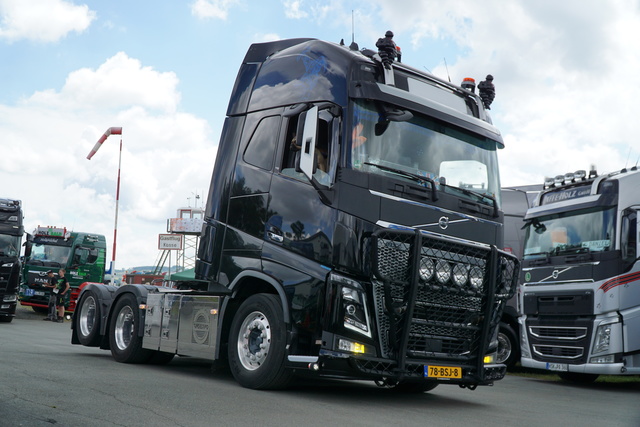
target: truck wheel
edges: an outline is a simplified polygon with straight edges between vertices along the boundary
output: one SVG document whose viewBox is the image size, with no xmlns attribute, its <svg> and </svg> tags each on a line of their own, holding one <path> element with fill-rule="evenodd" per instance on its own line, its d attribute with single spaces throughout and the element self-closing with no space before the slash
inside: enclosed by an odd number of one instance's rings
<svg viewBox="0 0 640 427">
<path fill-rule="evenodd" d="M 392 391 L 399 393 L 417 394 L 427 392 L 432 390 L 438 386 L 438 382 L 434 381 L 426 381 L 412 382 L 402 381 L 397 384 L 391 387 Z"/>
<path fill-rule="evenodd" d="M 143 363 L 148 361 L 152 355 L 152 350 L 142 348 L 142 338 L 138 336 L 138 324 L 140 317 L 138 304 L 136 298 L 130 294 L 125 294 L 116 303 L 110 323 L 109 328 L 109 342 L 112 355 L 115 360 L 122 363 Z"/>
<path fill-rule="evenodd" d="M 286 326 L 283 319 L 283 312 L 279 298 L 271 294 L 258 294 L 250 297 L 242 304 L 235 315 L 231 326 L 228 350 L 229 365 L 233 375 L 238 383 L 244 387 L 254 389 L 277 389 L 286 387 L 290 381 L 293 374 L 291 370 L 284 367 L 286 339 Z"/>
<path fill-rule="evenodd" d="M 83 294 L 82 299 L 76 308 L 76 325 L 77 336 L 80 343 L 85 346 L 97 346 L 99 342 L 99 330 L 100 308 L 96 294 L 90 290 Z"/>
<path fill-rule="evenodd" d="M 591 374 L 571 372 L 562 372 L 557 375 L 562 379 L 566 381 L 582 384 L 590 384 L 596 381 L 599 376 L 598 374 Z"/>
<path fill-rule="evenodd" d="M 520 353 L 518 337 L 517 335 L 509 324 L 501 322 L 499 326 L 498 340 L 497 363 L 503 363 L 509 368 L 513 367 L 520 358 Z"/>
</svg>

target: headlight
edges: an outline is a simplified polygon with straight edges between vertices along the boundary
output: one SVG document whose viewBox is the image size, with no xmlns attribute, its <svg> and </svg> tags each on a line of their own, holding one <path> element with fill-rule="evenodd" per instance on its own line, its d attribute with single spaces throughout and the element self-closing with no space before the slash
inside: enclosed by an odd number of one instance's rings
<svg viewBox="0 0 640 427">
<path fill-rule="evenodd" d="M 596 331 L 593 348 L 593 354 L 608 351 L 610 347 L 611 335 L 612 326 L 610 322 L 607 324 L 600 324 Z"/>
<path fill-rule="evenodd" d="M 12 294 L 8 295 L 4 295 L 3 300 L 3 302 L 13 302 L 17 301 L 17 295 L 15 294 Z"/>
<path fill-rule="evenodd" d="M 332 273 L 329 280 L 336 282 L 340 288 L 341 304 L 343 319 L 343 326 L 347 329 L 357 332 L 371 338 L 371 328 L 367 309 L 366 296 L 362 287 L 358 282 L 336 274 Z"/>
<path fill-rule="evenodd" d="M 13 262 L 8 263 L 2 264 L 2 267 L 4 267 L 8 268 L 13 267 Z"/>
<path fill-rule="evenodd" d="M 444 284 L 450 280 L 451 276 L 451 268 L 448 262 L 443 260 L 438 260 L 436 264 L 436 278 L 439 283 Z"/>
</svg>

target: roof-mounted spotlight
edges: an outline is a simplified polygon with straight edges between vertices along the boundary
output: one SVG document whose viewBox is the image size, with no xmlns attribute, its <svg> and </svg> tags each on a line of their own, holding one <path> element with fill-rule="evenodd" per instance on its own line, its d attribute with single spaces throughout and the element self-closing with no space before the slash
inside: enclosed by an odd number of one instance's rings
<svg viewBox="0 0 640 427">
<path fill-rule="evenodd" d="M 564 176 L 564 183 L 566 184 L 573 183 L 574 181 L 574 174 L 572 173 L 566 173 Z"/>
<path fill-rule="evenodd" d="M 544 190 L 551 188 L 554 184 L 554 178 L 552 177 L 545 177 L 543 187 Z"/>
<path fill-rule="evenodd" d="M 585 179 L 586 175 L 586 171 L 584 170 L 579 170 L 574 173 L 574 177 L 576 181 L 583 180 Z"/>
<path fill-rule="evenodd" d="M 554 186 L 560 186 L 564 184 L 564 175 L 557 175 L 554 179 Z"/>
</svg>

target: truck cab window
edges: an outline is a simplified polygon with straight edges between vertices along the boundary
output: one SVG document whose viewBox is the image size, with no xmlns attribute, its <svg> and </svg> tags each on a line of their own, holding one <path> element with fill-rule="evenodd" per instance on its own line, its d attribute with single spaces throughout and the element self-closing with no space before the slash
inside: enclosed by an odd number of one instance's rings
<svg viewBox="0 0 640 427">
<path fill-rule="evenodd" d="M 314 163 L 314 172 L 313 176 L 318 183 L 325 186 L 329 186 L 332 181 L 330 173 L 332 158 L 333 124 L 334 118 L 328 110 L 321 110 L 318 114 Z M 307 177 L 303 173 L 300 168 L 300 155 L 302 134 L 304 126 L 304 122 L 307 118 L 307 111 L 290 118 L 287 130 L 285 145 L 282 162 L 282 174 L 303 181 L 308 181 Z"/>
<path fill-rule="evenodd" d="M 262 119 L 256 128 L 248 144 L 244 154 L 244 161 L 250 164 L 266 170 L 271 170 L 273 166 L 273 161 L 280 124 L 280 116 L 272 116 Z"/>
<path fill-rule="evenodd" d="M 622 258 L 625 265 L 625 270 L 631 267 L 635 262 L 637 258 L 637 242 L 638 244 L 637 235 L 638 232 L 637 227 L 637 213 L 634 211 L 627 211 L 622 218 L 621 241 Z"/>
</svg>

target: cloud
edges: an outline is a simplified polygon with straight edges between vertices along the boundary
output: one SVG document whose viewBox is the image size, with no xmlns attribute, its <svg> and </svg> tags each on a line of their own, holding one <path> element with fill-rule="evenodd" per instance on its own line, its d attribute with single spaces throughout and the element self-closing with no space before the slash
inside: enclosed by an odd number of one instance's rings
<svg viewBox="0 0 640 427">
<path fill-rule="evenodd" d="M 447 61 L 448 70 L 437 57 L 432 60 L 441 63 L 431 70 L 443 79 L 450 75 L 453 83 L 459 83 L 463 77 L 474 77 L 478 83 L 489 73 L 495 76 L 496 96 L 491 112 L 494 122 L 504 133 L 506 148 L 500 152 L 502 182 L 507 186 L 542 182 L 543 177 L 587 168 L 595 162 L 600 172 L 616 170 L 635 163 L 640 151 L 633 143 L 636 99 L 640 98 L 640 88 L 633 84 L 635 71 L 640 65 L 640 52 L 630 47 L 630 41 L 640 25 L 640 11 L 636 2 L 628 0 L 611 0 L 604 9 L 585 8 L 584 3 L 573 0 L 562 2 L 520 0 L 509 2 L 490 0 L 484 2 L 462 1 L 451 4 L 447 2 L 400 0 L 391 3 L 375 0 L 373 10 L 396 34 L 396 39 L 411 39 L 411 45 L 402 44 L 404 62 L 414 63 L 415 55 L 448 46 Z"/>
<path fill-rule="evenodd" d="M 232 7 L 241 4 L 240 0 L 196 0 L 191 6 L 191 11 L 193 15 L 201 19 L 207 19 L 211 18 L 225 20 L 227 19 L 229 11 Z"/>
<path fill-rule="evenodd" d="M 308 13 L 301 9 L 303 2 L 302 0 L 284 0 L 283 4 L 285 8 L 285 16 L 290 19 L 302 19 L 308 17 Z"/>
<path fill-rule="evenodd" d="M 166 218 L 175 217 L 177 208 L 186 205 L 188 197 L 193 201 L 193 193 L 206 194 L 216 154 L 216 145 L 211 139 L 211 130 L 205 120 L 190 114 L 179 112 L 180 94 L 177 90 L 178 80 L 174 73 L 158 71 L 121 52 L 104 61 L 97 69 L 82 69 L 71 72 L 60 90 L 52 89 L 36 92 L 15 106 L 0 105 L 0 127 L 3 131 L 3 154 L 0 158 L 0 182 L 19 183 L 20 194 L 3 194 L 23 201 L 27 228 L 38 225 L 64 226 L 79 231 L 97 232 L 106 235 L 110 246 L 113 234 L 117 177 L 120 172 L 120 193 L 118 223 L 118 253 L 119 267 L 150 264 L 149 254 L 157 253 L 157 234 L 166 232 Z M 123 127 L 123 134 L 110 136 L 90 162 L 86 156 L 103 133 L 111 126 Z M 121 165 L 119 170 L 120 139 L 122 143 Z"/>
<path fill-rule="evenodd" d="M 23 0 L 0 0 L 0 38 L 10 42 L 25 40 L 46 43 L 56 42 L 65 37 L 71 32 L 83 33 L 96 18 L 96 13 L 92 11 L 85 5 L 78 5 L 62 0 L 31 0 L 27 6 Z"/>
</svg>

